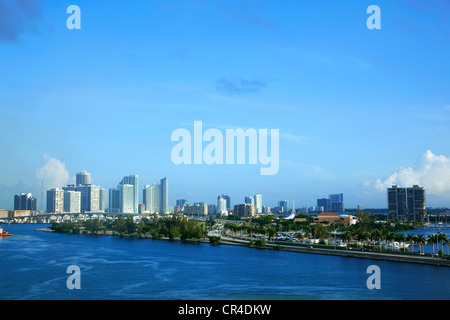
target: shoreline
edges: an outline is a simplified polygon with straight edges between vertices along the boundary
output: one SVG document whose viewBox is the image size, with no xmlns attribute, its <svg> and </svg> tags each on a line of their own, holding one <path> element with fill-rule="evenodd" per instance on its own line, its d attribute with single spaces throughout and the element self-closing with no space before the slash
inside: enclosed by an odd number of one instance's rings
<svg viewBox="0 0 450 320">
<path fill-rule="evenodd" d="M 281 251 L 334 256 L 378 260 L 392 262 L 422 264 L 436 266 L 450 267 L 450 260 L 444 259 L 437 257 L 417 256 L 402 254 L 364 251 L 345 249 L 318 248 L 313 246 L 307 247 L 284 244 L 266 243 L 264 247 L 249 246 L 249 240 L 237 239 L 221 236 L 217 244 L 213 244 L 209 240 L 201 239 L 191 240 L 189 239 L 185 240 L 164 238 L 158 239 L 154 239 L 150 236 L 140 236 L 124 234 L 122 235 L 102 233 L 82 233 L 77 235 L 98 236 L 112 236 L 130 238 L 156 240 L 191 243 L 205 243 L 213 245 L 226 245 L 243 246 L 252 249 L 261 249 Z M 49 232 L 56 232 L 47 228 L 39 228 L 34 231 Z"/>
</svg>

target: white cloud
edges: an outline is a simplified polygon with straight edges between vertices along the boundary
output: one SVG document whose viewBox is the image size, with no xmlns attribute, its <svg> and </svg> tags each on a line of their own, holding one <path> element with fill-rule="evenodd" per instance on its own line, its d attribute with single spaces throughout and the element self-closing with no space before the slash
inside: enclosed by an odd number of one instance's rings
<svg viewBox="0 0 450 320">
<path fill-rule="evenodd" d="M 69 173 L 64 163 L 57 159 L 51 157 L 44 153 L 44 157 L 46 161 L 44 166 L 36 170 L 36 176 L 39 180 L 43 179 L 46 189 L 58 188 L 62 188 L 64 186 L 69 182 L 70 178 Z"/>
<path fill-rule="evenodd" d="M 412 167 L 401 168 L 383 180 L 379 178 L 375 180 L 367 181 L 364 184 L 366 187 L 381 191 L 385 191 L 386 189 L 394 184 L 404 187 L 408 187 L 413 185 L 418 184 L 426 188 L 427 194 L 436 195 L 450 195 L 450 159 L 442 155 L 435 155 L 429 150 L 422 154 L 417 163 L 416 166 Z"/>
</svg>

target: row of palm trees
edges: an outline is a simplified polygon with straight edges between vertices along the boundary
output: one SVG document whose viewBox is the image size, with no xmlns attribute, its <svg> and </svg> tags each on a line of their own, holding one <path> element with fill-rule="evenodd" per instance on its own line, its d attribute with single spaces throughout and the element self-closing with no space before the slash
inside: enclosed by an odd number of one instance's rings
<svg viewBox="0 0 450 320">
<path fill-rule="evenodd" d="M 450 239 L 448 239 L 447 235 L 440 232 L 437 234 L 429 235 L 426 237 L 422 234 L 412 234 L 406 235 L 389 231 L 384 229 L 380 230 L 376 230 L 370 233 L 364 232 L 353 234 L 350 232 L 344 233 L 341 237 L 343 241 L 348 243 L 350 240 L 355 239 L 366 245 L 369 239 L 375 247 L 377 240 L 380 244 L 380 252 L 382 249 L 381 242 L 390 242 L 392 248 L 394 242 L 404 243 L 409 242 L 411 253 L 414 253 L 414 246 L 415 244 L 419 245 L 419 252 L 422 252 L 422 246 L 428 244 L 432 244 L 432 254 L 435 255 L 435 247 L 437 250 L 439 255 L 444 255 L 444 245 L 447 246 L 447 255 L 449 255 L 450 243 Z"/>
</svg>

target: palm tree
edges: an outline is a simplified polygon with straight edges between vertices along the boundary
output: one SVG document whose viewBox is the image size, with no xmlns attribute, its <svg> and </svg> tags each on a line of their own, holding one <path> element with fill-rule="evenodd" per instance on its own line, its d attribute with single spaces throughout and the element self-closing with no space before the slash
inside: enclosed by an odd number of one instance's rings
<svg viewBox="0 0 450 320">
<path fill-rule="evenodd" d="M 443 250 L 444 242 L 448 240 L 447 236 L 444 234 L 440 232 L 438 232 L 437 238 L 437 242 L 440 242 L 441 244 L 441 250 L 443 253 Z"/>
<path fill-rule="evenodd" d="M 422 234 L 419 234 L 415 236 L 415 241 L 418 245 L 419 243 L 419 255 L 422 250 L 422 245 L 426 244 L 426 240 Z"/>
<path fill-rule="evenodd" d="M 406 241 L 409 241 L 410 243 L 411 249 L 411 253 L 414 253 L 414 242 L 416 238 L 413 234 L 410 234 L 406 236 Z"/>
<path fill-rule="evenodd" d="M 444 243 L 447 247 L 447 256 L 449 256 L 449 249 L 450 243 L 450 239 L 447 239 L 443 241 Z"/>
<path fill-rule="evenodd" d="M 431 242 L 432 244 L 432 251 L 433 249 L 432 253 L 434 256 L 435 252 L 434 247 L 435 243 L 437 243 L 437 239 L 438 239 L 437 235 L 429 235 L 427 238 L 428 242 Z"/>
</svg>

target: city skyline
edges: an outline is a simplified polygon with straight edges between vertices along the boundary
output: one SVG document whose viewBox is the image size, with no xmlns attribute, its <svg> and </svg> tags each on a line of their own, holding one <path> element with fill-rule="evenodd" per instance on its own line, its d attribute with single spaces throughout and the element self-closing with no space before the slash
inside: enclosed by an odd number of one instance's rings
<svg viewBox="0 0 450 320">
<path fill-rule="evenodd" d="M 0 24 L 0 124 L 5 132 L 0 137 L 0 147 L 6 154 L 0 161 L 0 208 L 12 208 L 14 195 L 31 192 L 38 200 L 44 198 L 41 191 L 76 183 L 76 175 L 81 169 L 92 173 L 91 182 L 108 190 L 116 186 L 120 178 L 135 172 L 142 186 L 165 177 L 170 181 L 170 200 L 187 199 L 191 202 L 217 203 L 217 195 L 226 194 L 242 203 L 247 195 L 263 194 L 263 204 L 275 205 L 280 200 L 294 201 L 297 207 L 310 206 L 334 193 L 345 193 L 345 207 L 387 208 L 386 188 L 394 184 L 404 186 L 421 185 L 427 189 L 427 205 L 437 207 L 450 207 L 450 94 L 448 53 L 450 49 L 449 2 L 431 0 L 425 5 L 417 0 L 392 2 L 381 0 L 376 3 L 381 9 L 381 30 L 369 30 L 366 25 L 368 4 L 355 1 L 321 3 L 316 1 L 232 1 L 228 2 L 184 1 L 164 4 L 158 1 L 110 1 L 106 7 L 102 2 L 81 0 L 77 4 L 81 9 L 81 30 L 67 29 L 67 3 L 43 1 L 9 2 L 2 8 L 17 24 Z M 194 121 L 202 121 L 203 129 L 279 129 L 279 171 L 273 176 L 260 176 L 260 165 L 176 165 L 171 160 L 172 132 L 180 127 L 194 132 Z"/>
</svg>

